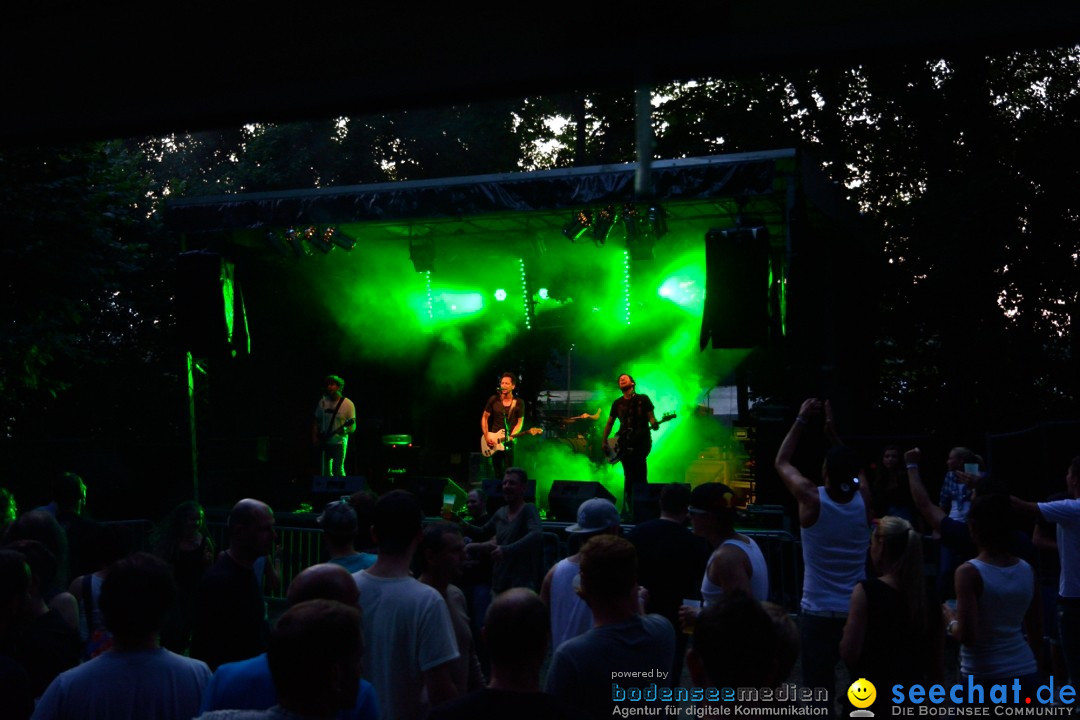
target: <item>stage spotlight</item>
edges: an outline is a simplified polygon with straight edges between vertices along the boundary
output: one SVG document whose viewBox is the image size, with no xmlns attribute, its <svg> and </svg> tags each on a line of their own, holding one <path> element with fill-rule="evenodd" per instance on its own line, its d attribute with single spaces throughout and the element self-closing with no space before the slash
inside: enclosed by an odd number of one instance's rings
<svg viewBox="0 0 1080 720">
<path fill-rule="evenodd" d="M 625 234 L 625 240 L 629 258 L 631 261 L 648 260 L 653 259 L 653 250 L 655 237 L 651 231 L 651 226 L 647 220 L 641 217 L 633 204 L 628 203 L 624 207 L 621 214 L 621 219 Z"/>
<path fill-rule="evenodd" d="M 296 257 L 301 258 L 312 254 L 310 248 L 304 244 L 304 234 L 302 230 L 294 227 L 286 228 L 284 235 L 286 241 Z"/>
<path fill-rule="evenodd" d="M 592 223 L 591 213 L 587 210 L 582 210 L 575 213 L 569 222 L 564 225 L 562 232 L 571 242 L 575 242 L 591 227 Z"/>
<path fill-rule="evenodd" d="M 507 297 L 507 293 L 505 289 L 499 287 L 494 294 L 495 299 L 499 302 L 505 301 Z"/>
<path fill-rule="evenodd" d="M 606 241 L 609 232 L 612 226 L 618 219 L 618 212 L 612 204 L 599 210 L 593 224 L 593 233 L 594 241 L 598 247 L 603 245 Z"/>
<path fill-rule="evenodd" d="M 410 237 L 409 243 L 410 253 L 410 258 L 414 266 L 415 272 L 434 272 L 435 250 L 434 240 Z"/>
<path fill-rule="evenodd" d="M 324 232 L 314 226 L 309 226 L 303 230 L 304 240 L 310 245 L 324 254 L 328 254 L 333 249 L 333 245 L 325 239 Z"/>
<path fill-rule="evenodd" d="M 348 235 L 339 228 L 332 226 L 328 226 L 323 229 L 322 237 L 325 242 L 332 243 L 346 251 L 351 251 L 355 246 L 356 240 Z"/>
<path fill-rule="evenodd" d="M 277 252 L 283 256 L 289 256 L 291 251 L 286 242 L 284 235 L 279 231 L 268 231 L 265 236 L 268 244 Z"/>
</svg>

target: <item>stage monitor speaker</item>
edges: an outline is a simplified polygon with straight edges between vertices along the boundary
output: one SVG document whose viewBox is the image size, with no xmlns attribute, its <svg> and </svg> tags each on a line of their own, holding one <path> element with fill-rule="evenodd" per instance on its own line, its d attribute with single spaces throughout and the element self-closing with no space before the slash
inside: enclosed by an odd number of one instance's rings
<svg viewBox="0 0 1080 720">
<path fill-rule="evenodd" d="M 765 344 L 769 336 L 770 272 L 769 263 L 770 246 L 768 230 L 764 226 L 726 229 L 710 229 L 705 236 L 706 264 L 706 288 L 700 340 L 703 350 L 711 339 L 713 348 L 750 348 Z"/>
<path fill-rule="evenodd" d="M 366 478 L 362 476 L 314 476 L 312 480 L 312 494 L 319 495 L 346 496 L 359 491 L 368 489 Z M 338 498 L 330 497 L 325 502 Z"/>
<path fill-rule="evenodd" d="M 420 500 L 425 517 L 440 517 L 445 504 L 450 504 L 455 512 L 464 507 L 467 493 L 451 479 L 447 477 L 419 476 L 409 476 L 397 486 L 416 495 Z M 448 497 L 452 501 L 447 503 Z"/>
<path fill-rule="evenodd" d="M 669 483 L 651 484 L 647 483 L 643 484 L 639 483 L 633 487 L 632 504 L 632 522 L 636 524 L 660 517 L 660 496 L 663 490 Z M 690 492 L 691 486 L 687 483 L 681 483 Z"/>
<path fill-rule="evenodd" d="M 586 500 L 597 497 L 607 499 L 614 503 L 616 498 L 599 482 L 593 481 L 558 480 L 553 482 L 548 496 L 549 518 L 562 522 L 576 522 L 578 507 Z"/>
</svg>

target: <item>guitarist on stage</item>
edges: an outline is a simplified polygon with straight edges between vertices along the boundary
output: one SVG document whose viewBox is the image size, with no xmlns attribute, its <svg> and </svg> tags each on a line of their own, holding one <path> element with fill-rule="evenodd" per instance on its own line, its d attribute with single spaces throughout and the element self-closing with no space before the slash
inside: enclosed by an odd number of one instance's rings
<svg viewBox="0 0 1080 720">
<path fill-rule="evenodd" d="M 313 444 L 321 449 L 321 473 L 325 476 L 345 476 L 344 463 L 347 446 L 347 435 L 355 431 L 356 413 L 354 403 L 342 395 L 344 380 L 338 375 L 328 375 L 325 379 L 325 393 L 319 401 L 315 410 L 312 431 Z"/>
<path fill-rule="evenodd" d="M 628 516 L 632 511 L 632 489 L 637 484 L 647 482 L 647 467 L 646 460 L 652 445 L 651 431 L 660 428 L 654 413 L 654 406 L 649 396 L 635 393 L 636 383 L 630 374 L 621 374 L 617 380 L 623 396 L 614 401 L 603 434 L 602 441 L 607 452 L 607 443 L 616 419 L 620 422 L 617 434 L 620 461 L 624 471 L 623 513 Z"/>
<path fill-rule="evenodd" d="M 494 477 L 501 479 L 504 475 L 506 468 L 513 465 L 512 458 L 513 448 L 508 442 L 514 435 L 520 433 L 524 420 L 524 410 L 522 401 L 514 396 L 513 392 L 516 386 L 514 373 L 504 372 L 500 377 L 499 391 L 488 399 L 480 421 L 483 435 L 489 447 L 495 447 L 500 440 L 497 434 L 500 430 L 504 431 L 506 450 L 495 452 L 492 456 Z"/>
</svg>

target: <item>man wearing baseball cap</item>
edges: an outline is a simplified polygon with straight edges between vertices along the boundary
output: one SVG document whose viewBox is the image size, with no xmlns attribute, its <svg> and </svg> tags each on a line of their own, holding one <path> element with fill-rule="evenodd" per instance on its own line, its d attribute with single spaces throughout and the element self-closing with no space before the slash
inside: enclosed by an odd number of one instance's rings
<svg viewBox="0 0 1080 720">
<path fill-rule="evenodd" d="M 580 553 L 576 553 L 560 561 L 549 570 L 542 584 L 540 597 L 550 611 L 551 623 L 552 648 L 556 648 L 564 641 L 587 632 L 594 625 L 592 612 L 577 592 L 579 587 Z M 593 498 L 583 502 L 578 509 L 577 522 L 567 527 L 565 531 L 573 536 L 572 541 L 578 549 L 590 538 L 602 534 L 621 535 L 619 511 L 611 501 L 601 498 Z"/>
</svg>

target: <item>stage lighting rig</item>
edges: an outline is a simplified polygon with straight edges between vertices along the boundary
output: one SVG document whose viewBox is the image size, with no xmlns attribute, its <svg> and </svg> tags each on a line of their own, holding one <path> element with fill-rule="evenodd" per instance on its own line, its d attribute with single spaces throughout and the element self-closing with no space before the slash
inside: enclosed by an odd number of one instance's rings
<svg viewBox="0 0 1080 720">
<path fill-rule="evenodd" d="M 633 203 L 628 203 L 622 208 L 621 219 L 625 234 L 626 246 L 631 260 L 653 260 L 653 251 L 656 241 L 667 232 L 666 215 L 662 207 L 655 204 L 649 205 L 643 214 Z"/>
<path fill-rule="evenodd" d="M 322 232 L 322 240 L 327 243 L 331 243 L 346 251 L 350 251 L 356 246 L 356 240 L 348 235 L 339 228 L 332 226 L 326 226 Z"/>
<path fill-rule="evenodd" d="M 309 226 L 304 229 L 303 234 L 304 240 L 311 246 L 324 254 L 328 254 L 334 247 L 324 236 L 324 232 L 314 226 Z"/>
<path fill-rule="evenodd" d="M 598 247 L 604 245 L 611 228 L 619 219 L 619 212 L 614 205 L 608 205 L 597 212 L 593 225 L 593 233 L 594 242 Z"/>
<path fill-rule="evenodd" d="M 586 209 L 575 212 L 570 221 L 565 224 L 562 230 L 563 234 L 572 242 L 576 242 L 592 225 L 592 219 L 591 212 Z"/>
<path fill-rule="evenodd" d="M 297 228 L 291 227 L 286 229 L 284 236 L 286 242 L 297 258 L 307 257 L 311 255 L 311 250 L 304 243 L 304 230 Z"/>
<path fill-rule="evenodd" d="M 270 247 L 283 256 L 289 256 L 292 250 L 288 247 L 284 234 L 279 231 L 271 230 L 266 233 L 265 238 Z"/>
</svg>

